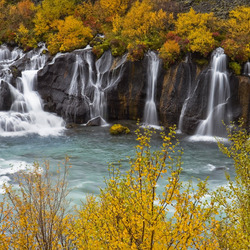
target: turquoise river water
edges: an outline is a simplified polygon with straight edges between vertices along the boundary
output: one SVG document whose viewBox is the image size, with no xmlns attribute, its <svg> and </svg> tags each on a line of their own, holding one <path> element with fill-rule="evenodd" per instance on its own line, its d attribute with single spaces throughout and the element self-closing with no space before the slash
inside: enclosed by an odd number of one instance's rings
<svg viewBox="0 0 250 250">
<path fill-rule="evenodd" d="M 14 177 L 17 172 L 26 168 L 27 165 L 31 165 L 34 161 L 43 162 L 45 159 L 50 161 L 51 171 L 55 171 L 55 167 L 67 154 L 70 158 L 70 164 L 72 167 L 69 173 L 68 180 L 71 191 L 69 195 L 72 204 L 78 204 L 85 198 L 87 194 L 99 194 L 99 188 L 104 186 L 103 182 L 104 177 L 108 177 L 108 163 L 121 160 L 124 170 L 128 169 L 128 156 L 134 157 L 136 143 L 136 137 L 134 133 L 122 136 L 113 136 L 109 134 L 109 127 L 88 127 L 80 126 L 75 128 L 64 130 L 59 136 L 47 136 L 43 137 L 38 135 L 28 134 L 21 136 L 10 136 L 0 137 L 0 188 L 4 182 L 10 183 L 14 183 Z M 182 168 L 181 179 L 184 183 L 191 179 L 196 183 L 196 178 L 204 180 L 209 176 L 208 183 L 211 191 L 222 185 L 226 185 L 225 171 L 228 171 L 233 177 L 234 171 L 232 161 L 223 155 L 218 149 L 217 143 L 213 140 L 205 138 L 202 142 L 199 138 L 188 137 L 183 135 L 178 135 L 181 147 L 185 150 L 182 159 Z M 152 141 L 153 148 L 156 148 L 161 145 L 160 136 L 155 135 Z M 163 185 L 164 179 L 159 185 L 159 192 Z M 132 130 L 136 128 L 135 124 L 130 124 Z M 0 189 L 1 194 L 4 191 Z"/>
</svg>

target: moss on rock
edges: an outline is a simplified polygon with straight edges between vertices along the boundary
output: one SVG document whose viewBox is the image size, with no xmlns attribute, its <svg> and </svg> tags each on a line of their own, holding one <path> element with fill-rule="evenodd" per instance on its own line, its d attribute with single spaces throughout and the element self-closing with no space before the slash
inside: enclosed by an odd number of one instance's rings
<svg viewBox="0 0 250 250">
<path fill-rule="evenodd" d="M 110 129 L 110 134 L 115 135 L 125 134 L 129 134 L 130 132 L 129 128 L 120 124 L 114 124 Z"/>
</svg>

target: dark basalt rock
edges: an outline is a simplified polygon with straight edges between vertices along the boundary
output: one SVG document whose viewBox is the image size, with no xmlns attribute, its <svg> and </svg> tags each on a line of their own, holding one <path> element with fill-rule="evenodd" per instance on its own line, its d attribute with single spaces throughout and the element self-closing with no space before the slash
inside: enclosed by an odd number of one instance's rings
<svg viewBox="0 0 250 250">
<path fill-rule="evenodd" d="M 11 108 L 12 102 L 11 93 L 9 87 L 7 83 L 3 81 L 1 81 L 0 84 L 0 111 L 7 111 Z"/>
<path fill-rule="evenodd" d="M 189 91 L 189 87 L 192 88 L 197 74 L 197 67 L 193 63 L 189 62 L 182 62 L 175 65 L 165 72 L 163 70 L 161 74 L 164 76 L 160 99 L 160 113 L 159 111 L 160 118 L 165 126 L 169 126 L 174 124 L 178 124 L 179 119 L 182 107 L 184 102 L 187 97 Z"/>
<path fill-rule="evenodd" d="M 103 121 L 103 119 L 99 116 L 97 117 L 96 117 L 90 120 L 86 123 L 86 126 L 101 126 Z"/>
<path fill-rule="evenodd" d="M 122 78 L 115 88 L 111 89 L 107 92 L 108 106 L 108 114 L 110 119 L 119 120 L 125 119 L 129 119 L 134 120 L 142 118 L 143 114 L 144 107 L 146 95 L 146 88 L 147 60 L 145 57 L 143 61 L 137 62 L 126 62 L 124 72 Z"/>
<path fill-rule="evenodd" d="M 69 87 L 71 82 L 73 69 L 76 55 L 72 53 L 68 53 L 57 58 L 54 63 L 47 63 L 43 69 L 38 72 L 38 91 L 45 102 L 45 110 L 47 111 L 56 113 L 60 116 L 64 118 L 67 122 L 84 123 L 90 118 L 90 113 L 88 103 L 84 99 L 79 96 L 69 96 Z"/>
<path fill-rule="evenodd" d="M 157 83 L 156 103 L 160 125 L 167 126 L 178 124 L 182 108 L 185 101 L 189 94 L 191 95 L 186 104 L 186 111 L 183 120 L 183 132 L 190 134 L 194 133 L 200 121 L 205 118 L 206 114 L 208 99 L 209 83 L 211 79 L 210 68 L 206 66 L 198 66 L 192 62 L 189 56 L 189 59 L 178 63 L 166 70 L 160 65 Z M 38 90 L 45 104 L 45 110 L 56 113 L 64 118 L 67 122 L 82 123 L 87 123 L 90 118 L 90 114 L 89 99 L 93 99 L 93 86 L 89 85 L 85 87 L 85 94 L 88 98 L 81 95 L 81 86 L 78 86 L 77 96 L 69 95 L 69 89 L 72 78 L 74 65 L 76 57 L 76 52 L 63 55 L 57 58 L 54 63 L 47 63 L 45 67 L 38 72 Z M 142 120 L 146 98 L 147 88 L 147 69 L 148 59 L 146 55 L 143 60 L 134 62 L 127 61 L 123 66 L 123 73 L 117 84 L 104 90 L 107 100 L 108 120 L 121 120 L 126 119 L 135 120 L 139 119 Z M 249 123 L 249 96 L 247 97 L 249 82 L 247 84 L 247 77 L 240 78 L 230 74 L 230 86 L 232 95 L 229 99 L 228 105 L 233 106 L 233 119 L 237 119 L 242 115 Z M 101 125 L 100 119 L 92 120 L 89 125 Z M 115 59 L 113 59 L 112 74 L 119 74 L 114 70 Z M 82 65 L 83 70 L 87 70 L 87 66 Z M 102 77 L 109 77 L 108 73 Z M 95 70 L 95 66 L 93 61 L 93 70 Z"/>
</svg>

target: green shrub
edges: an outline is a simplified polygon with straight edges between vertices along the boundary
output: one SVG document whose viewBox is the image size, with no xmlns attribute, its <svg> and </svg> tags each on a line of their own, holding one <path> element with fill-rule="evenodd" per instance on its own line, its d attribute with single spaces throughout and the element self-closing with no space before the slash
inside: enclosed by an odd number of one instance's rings
<svg viewBox="0 0 250 250">
<path fill-rule="evenodd" d="M 233 70 L 232 71 L 237 75 L 240 75 L 241 73 L 241 65 L 239 63 L 235 62 L 230 62 L 229 64 L 229 68 Z"/>
</svg>

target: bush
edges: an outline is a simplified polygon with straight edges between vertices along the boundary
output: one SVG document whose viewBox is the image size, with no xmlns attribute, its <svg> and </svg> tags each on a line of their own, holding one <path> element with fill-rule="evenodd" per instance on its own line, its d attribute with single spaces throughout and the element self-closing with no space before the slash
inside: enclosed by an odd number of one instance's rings
<svg viewBox="0 0 250 250">
<path fill-rule="evenodd" d="M 179 58 L 180 54 L 180 47 L 178 43 L 174 40 L 169 40 L 167 41 L 166 41 L 159 51 L 160 52 L 160 56 L 164 61 L 166 67 L 167 67 L 171 64 L 172 64 Z"/>
<path fill-rule="evenodd" d="M 110 42 L 111 51 L 112 55 L 116 57 L 117 56 L 122 56 L 126 51 L 126 44 L 120 39 L 119 39 L 115 38 L 117 39 L 112 39 Z"/>
<path fill-rule="evenodd" d="M 131 132 L 130 131 L 128 127 L 124 126 L 123 126 L 120 124 L 114 124 L 110 129 L 110 133 L 113 135 L 127 134 Z"/>
<path fill-rule="evenodd" d="M 66 157 L 63 171 L 58 171 L 56 176 L 52 181 L 52 177 L 49 171 L 49 162 L 45 162 L 43 166 L 35 162 L 33 167 L 29 169 L 29 172 L 20 172 L 17 176 L 17 183 L 20 189 L 16 190 L 11 186 L 5 186 L 5 208 L 2 212 L 0 203 L 0 210 L 3 216 L 0 215 L 0 233 L 1 247 L 5 246 L 5 249 L 63 249 L 67 247 L 68 243 L 66 240 L 65 230 L 68 225 L 68 221 L 66 213 L 67 204 L 66 197 L 68 193 L 66 180 L 68 169 L 67 164 L 68 160 Z"/>
<path fill-rule="evenodd" d="M 231 62 L 230 61 L 229 66 L 233 71 L 236 75 L 240 75 L 241 73 L 241 65 L 239 63 L 235 62 Z"/>
<path fill-rule="evenodd" d="M 221 151 L 233 160 L 236 173 L 236 177 L 233 181 L 228 173 L 226 175 L 228 182 L 228 187 L 222 187 L 215 191 L 213 195 L 213 201 L 219 204 L 219 209 L 221 217 L 218 224 L 218 228 L 215 233 L 220 245 L 220 249 L 249 249 L 250 225 L 250 149 L 250 136 L 245 128 L 242 119 L 237 127 L 234 123 L 227 127 L 228 137 L 230 142 L 230 146 L 223 145 L 225 144 L 219 141 L 218 144 Z"/>
<path fill-rule="evenodd" d="M 216 242 L 209 235 L 212 229 L 209 224 L 209 218 L 213 209 L 201 203 L 206 191 L 206 184 L 201 182 L 196 193 L 192 193 L 192 183 L 186 189 L 182 190 L 182 185 L 179 179 L 181 171 L 181 163 L 180 159 L 181 151 L 177 150 L 178 141 L 175 141 L 175 132 L 172 127 L 167 135 L 162 132 L 162 146 L 160 150 L 152 152 L 150 144 L 151 137 L 153 132 L 147 129 L 136 131 L 138 144 L 136 148 L 135 156 L 131 159 L 129 170 L 123 174 L 121 166 L 111 165 L 109 169 L 110 178 L 105 181 L 106 186 L 98 197 L 90 196 L 87 201 L 79 211 L 72 229 L 72 241 L 76 247 L 83 246 L 87 249 L 175 249 L 187 249 L 191 248 L 202 249 L 208 249 L 217 248 Z M 160 195 L 156 190 L 160 179 L 164 180 L 164 190 Z M 168 218 L 168 211 L 172 206 L 176 209 L 173 218 Z"/>
</svg>

